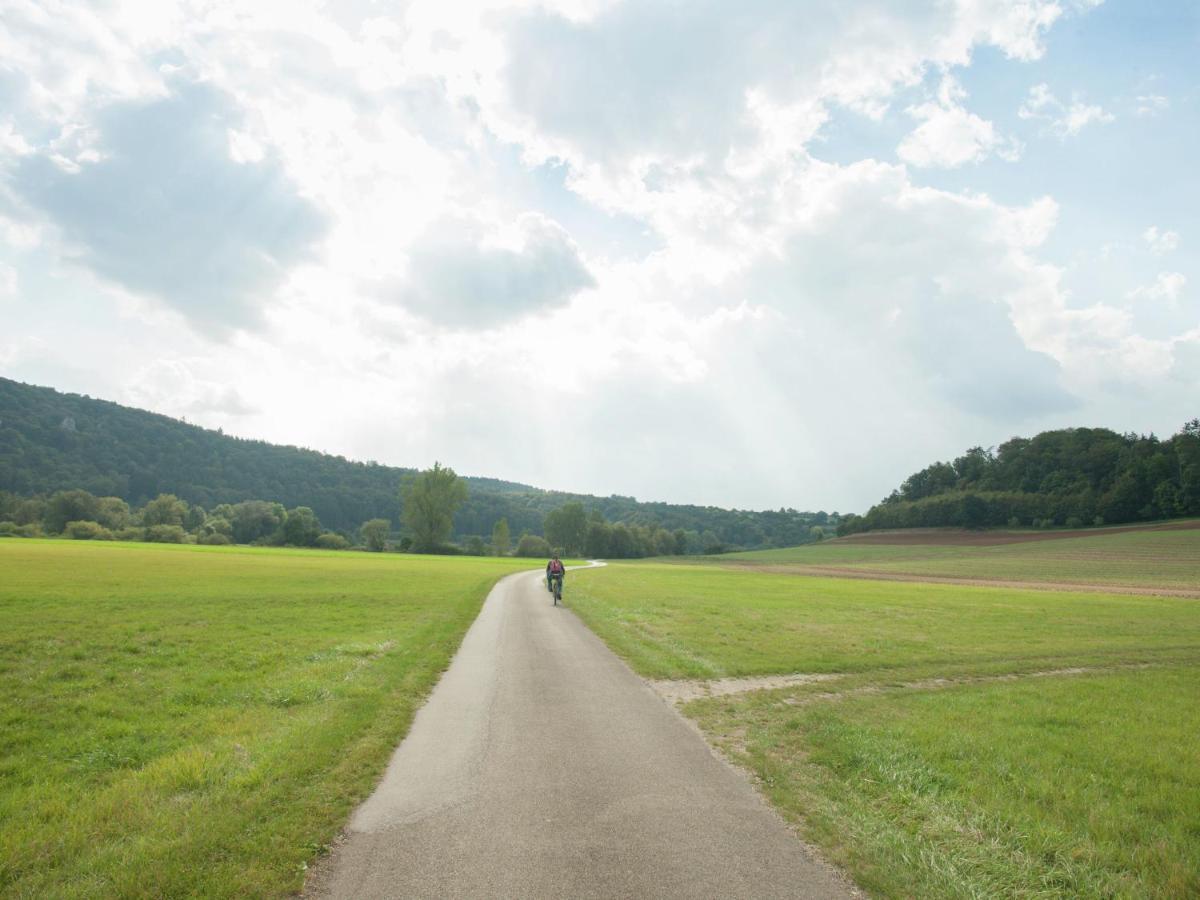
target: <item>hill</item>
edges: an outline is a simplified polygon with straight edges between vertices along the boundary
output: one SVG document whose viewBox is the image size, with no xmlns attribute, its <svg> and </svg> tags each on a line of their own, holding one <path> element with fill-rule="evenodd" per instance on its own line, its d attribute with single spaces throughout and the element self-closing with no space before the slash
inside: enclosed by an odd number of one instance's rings
<svg viewBox="0 0 1200 900">
<path fill-rule="evenodd" d="M 1200 515 L 1200 420 L 1193 419 L 1170 439 L 1117 433 L 1103 428 L 1071 428 L 1044 432 L 1032 438 L 1015 437 L 994 449 L 975 447 L 951 462 L 937 462 L 908 477 L 897 490 L 862 516 L 847 517 L 838 528 L 841 535 L 877 529 L 929 527 L 1033 527 L 1103 525 Z"/>
<path fill-rule="evenodd" d="M 164 492 L 205 508 L 255 499 L 312 508 L 326 527 L 350 533 L 367 520 L 378 517 L 400 524 L 399 481 L 414 469 L 354 461 L 308 449 L 239 438 L 160 415 L 106 401 L 0 378 L 0 491 L 29 496 L 76 488 L 140 505 Z M 625 496 L 600 497 L 550 491 L 498 479 L 467 476 L 470 498 L 455 518 L 455 534 L 488 536 L 497 520 L 506 516 L 514 536 L 524 531 L 541 534 L 544 514 L 574 500 L 612 522 L 686 530 L 696 551 L 717 546 L 748 548 L 791 545 L 813 540 L 812 526 L 837 525 L 838 515 L 787 510 L 758 512 L 661 503 L 644 503 Z"/>
</svg>

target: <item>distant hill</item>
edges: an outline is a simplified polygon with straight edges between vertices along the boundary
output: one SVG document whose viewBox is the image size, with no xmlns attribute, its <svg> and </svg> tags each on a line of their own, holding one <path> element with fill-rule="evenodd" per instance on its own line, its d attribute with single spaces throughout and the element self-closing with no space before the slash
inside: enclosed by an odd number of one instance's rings
<svg viewBox="0 0 1200 900">
<path fill-rule="evenodd" d="M 937 462 L 908 477 L 898 489 L 862 516 L 845 517 L 838 530 L 842 535 L 877 529 L 953 526 L 972 528 L 995 526 L 1031 527 L 1102 525 L 1200 515 L 1200 420 L 1193 419 L 1170 439 L 1117 433 L 1103 428 L 1073 428 L 1044 432 L 1032 438 L 1013 438 L 993 450 L 975 447 L 951 462 Z"/>
<path fill-rule="evenodd" d="M 399 525 L 399 481 L 411 469 L 358 462 L 308 449 L 237 438 L 160 415 L 88 397 L 0 378 L 0 489 L 26 496 L 79 487 L 99 496 L 117 496 L 137 506 L 161 493 L 172 493 L 189 502 L 210 509 L 219 504 L 258 499 L 312 508 L 326 527 L 351 532 L 367 519 L 383 517 Z M 812 525 L 838 525 L 838 515 L 787 510 L 758 512 L 638 501 L 630 497 L 603 497 L 547 491 L 527 485 L 489 478 L 467 477 L 470 499 L 455 517 L 455 534 L 489 536 L 496 520 L 506 516 L 514 537 L 524 531 L 540 535 L 545 513 L 575 499 L 613 521 L 692 531 L 695 543 L 746 548 L 796 545 L 813 539 Z"/>
</svg>

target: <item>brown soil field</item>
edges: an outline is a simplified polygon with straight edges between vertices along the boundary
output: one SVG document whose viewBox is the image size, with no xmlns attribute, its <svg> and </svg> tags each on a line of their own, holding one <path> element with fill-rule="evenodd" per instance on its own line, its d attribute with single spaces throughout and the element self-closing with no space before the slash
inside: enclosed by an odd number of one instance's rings
<svg viewBox="0 0 1200 900">
<path fill-rule="evenodd" d="M 812 565 L 793 566 L 785 565 L 755 566 L 757 571 L 816 577 L 829 577 L 872 580 L 962 585 L 966 586 L 1076 592 L 1128 594 L 1152 596 L 1162 596 L 1189 599 L 1200 599 L 1200 589 L 1118 585 L 1105 583 L 1074 583 L 1050 581 L 1028 581 L 997 579 L 955 577 L 891 572 L 858 568 Z"/>
<path fill-rule="evenodd" d="M 837 543 L 917 546 L 922 545 L 969 546 L 990 546 L 1029 542 L 1100 536 L 1137 531 L 1167 531 L 1200 529 L 1200 521 L 1195 519 L 1151 525 L 1139 525 L 1071 530 L 1035 531 L 973 531 L 962 529 L 923 528 L 862 533 L 836 539 Z"/>
</svg>

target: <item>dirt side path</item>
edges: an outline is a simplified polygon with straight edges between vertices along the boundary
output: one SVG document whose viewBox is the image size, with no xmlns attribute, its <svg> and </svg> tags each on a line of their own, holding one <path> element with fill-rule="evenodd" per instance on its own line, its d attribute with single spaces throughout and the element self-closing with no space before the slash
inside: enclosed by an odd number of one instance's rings
<svg viewBox="0 0 1200 900">
<path fill-rule="evenodd" d="M 507 577 L 493 590 L 453 662 L 418 715 L 374 794 L 354 813 L 342 842 L 313 873 L 305 895 L 314 898 L 450 897 L 740 897 L 843 898 L 855 894 L 832 870 L 815 861 L 781 818 L 759 797 L 746 776 L 716 756 L 697 732 L 570 613 L 570 578 L 564 608 L 553 607 L 538 572 Z"/>
<path fill-rule="evenodd" d="M 1128 586 L 1100 583 L 1079 583 L 968 578 L 892 572 L 859 568 L 812 565 L 755 565 L 754 570 L 759 571 L 814 577 L 830 577 L 872 580 L 927 583 L 1056 591 L 1124 594 L 1175 597 L 1189 599 L 1200 599 L 1200 589 L 1191 589 L 1145 586 Z M 745 569 L 745 565 L 736 565 L 729 568 Z"/>
</svg>

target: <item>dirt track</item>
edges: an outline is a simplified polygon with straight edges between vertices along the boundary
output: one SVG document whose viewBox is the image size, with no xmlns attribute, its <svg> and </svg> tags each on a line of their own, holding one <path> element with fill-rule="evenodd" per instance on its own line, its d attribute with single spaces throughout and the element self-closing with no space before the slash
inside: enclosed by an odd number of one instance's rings
<svg viewBox="0 0 1200 900">
<path fill-rule="evenodd" d="M 1036 590 L 1140 595 L 1200 599 L 1200 589 L 1186 589 L 1159 587 L 1114 585 L 1110 583 L 1076 583 L 1041 581 L 1026 581 L 954 577 L 883 571 L 858 568 L 808 565 L 798 566 L 776 565 L 772 566 L 753 566 L 756 571 L 815 577 L 828 577 L 905 582 L 912 582 Z"/>
<path fill-rule="evenodd" d="M 1200 519 L 1143 526 L 1126 526 L 1073 530 L 1033 531 L 1026 532 L 1008 531 L 973 531 L 957 529 L 912 529 L 861 533 L 837 539 L 838 544 L 896 545 L 992 546 L 1018 543 L 1088 537 L 1102 537 L 1107 535 L 1134 532 L 1189 530 L 1200 529 Z"/>
</svg>

